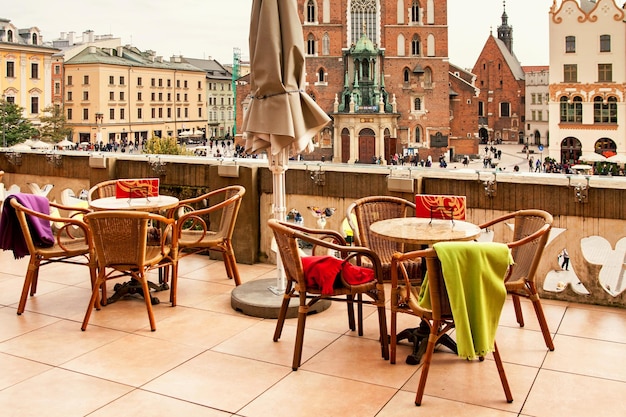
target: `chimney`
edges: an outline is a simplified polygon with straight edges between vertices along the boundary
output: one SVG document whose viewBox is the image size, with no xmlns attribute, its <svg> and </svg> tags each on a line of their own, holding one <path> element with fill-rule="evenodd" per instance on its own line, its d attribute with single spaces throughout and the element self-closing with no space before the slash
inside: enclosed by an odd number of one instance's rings
<svg viewBox="0 0 626 417">
<path fill-rule="evenodd" d="M 74 45 L 74 42 L 75 32 L 71 31 L 68 33 L 68 37 L 69 45 L 72 46 Z"/>
</svg>

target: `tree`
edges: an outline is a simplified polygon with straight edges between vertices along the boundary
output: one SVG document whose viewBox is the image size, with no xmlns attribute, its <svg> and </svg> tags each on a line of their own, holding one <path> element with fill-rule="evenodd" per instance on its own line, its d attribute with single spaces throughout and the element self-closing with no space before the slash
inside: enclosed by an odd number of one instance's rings
<svg viewBox="0 0 626 417">
<path fill-rule="evenodd" d="M 34 136 L 38 136 L 38 131 L 32 126 L 31 122 L 23 117 L 23 111 L 24 109 L 13 103 L 2 100 L 0 103 L 0 129 L 2 132 L 2 136 L 0 137 L 2 145 L 7 147 L 24 141 Z"/>
<path fill-rule="evenodd" d="M 66 120 L 62 106 L 56 105 L 51 105 L 43 109 L 40 119 L 42 125 L 39 129 L 41 138 L 56 143 L 61 141 L 71 135 L 71 128 L 66 127 Z"/>
<path fill-rule="evenodd" d="M 149 154 L 157 154 L 180 155 L 190 155 L 190 153 L 185 147 L 178 144 L 175 138 L 170 137 L 164 138 L 153 137 L 148 140 L 144 148 L 144 153 Z"/>
</svg>

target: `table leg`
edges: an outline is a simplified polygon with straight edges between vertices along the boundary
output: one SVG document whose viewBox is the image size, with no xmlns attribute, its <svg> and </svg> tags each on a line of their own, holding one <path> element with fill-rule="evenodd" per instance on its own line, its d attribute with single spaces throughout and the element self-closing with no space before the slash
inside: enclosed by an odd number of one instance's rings
<svg viewBox="0 0 626 417">
<path fill-rule="evenodd" d="M 411 365 L 415 365 L 419 364 L 424 353 L 425 353 L 430 331 L 428 324 L 423 320 L 418 328 L 408 328 L 397 334 L 397 342 L 406 339 L 413 344 L 413 353 L 407 356 L 406 363 Z M 443 334 L 437 342 L 437 345 L 441 344 L 445 346 L 453 352 L 458 354 L 456 342 L 447 334 Z"/>
</svg>

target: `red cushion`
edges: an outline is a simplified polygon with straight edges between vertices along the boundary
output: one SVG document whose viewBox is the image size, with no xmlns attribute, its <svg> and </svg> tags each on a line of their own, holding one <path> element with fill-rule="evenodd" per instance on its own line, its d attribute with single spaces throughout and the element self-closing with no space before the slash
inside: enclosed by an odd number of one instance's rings
<svg viewBox="0 0 626 417">
<path fill-rule="evenodd" d="M 322 294 L 327 295 L 332 294 L 335 283 L 341 274 L 345 282 L 351 285 L 357 285 L 369 282 L 375 279 L 373 270 L 369 268 L 357 266 L 338 258 L 331 256 L 307 256 L 302 258 L 303 270 L 307 287 L 316 288 L 320 289 Z"/>
</svg>

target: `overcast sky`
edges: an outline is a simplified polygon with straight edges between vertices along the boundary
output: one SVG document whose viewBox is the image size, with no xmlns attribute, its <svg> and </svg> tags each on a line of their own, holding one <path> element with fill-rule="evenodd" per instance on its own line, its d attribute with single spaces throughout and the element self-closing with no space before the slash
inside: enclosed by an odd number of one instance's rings
<svg viewBox="0 0 626 417">
<path fill-rule="evenodd" d="M 131 44 L 142 50 L 151 49 L 166 59 L 176 54 L 194 58 L 213 58 L 224 64 L 232 63 L 233 48 L 240 48 L 242 59 L 248 59 L 248 40 L 250 11 L 252 0 L 121 0 L 93 1 L 65 0 L 38 0 L 16 1 L 3 0 L 0 9 L 0 17 L 8 19 L 19 28 L 38 26 L 46 42 L 60 37 L 61 32 L 74 32 L 78 35 L 87 30 L 93 30 L 96 35 L 110 34 L 120 38 L 123 44 Z M 496 35 L 503 10 L 502 0 L 448 0 L 449 54 L 452 63 L 465 68 L 472 68 L 491 31 Z M 548 65 L 548 12 L 553 0 L 507 0 L 506 5 L 509 25 L 513 26 L 514 52 L 523 65 Z"/>
</svg>

